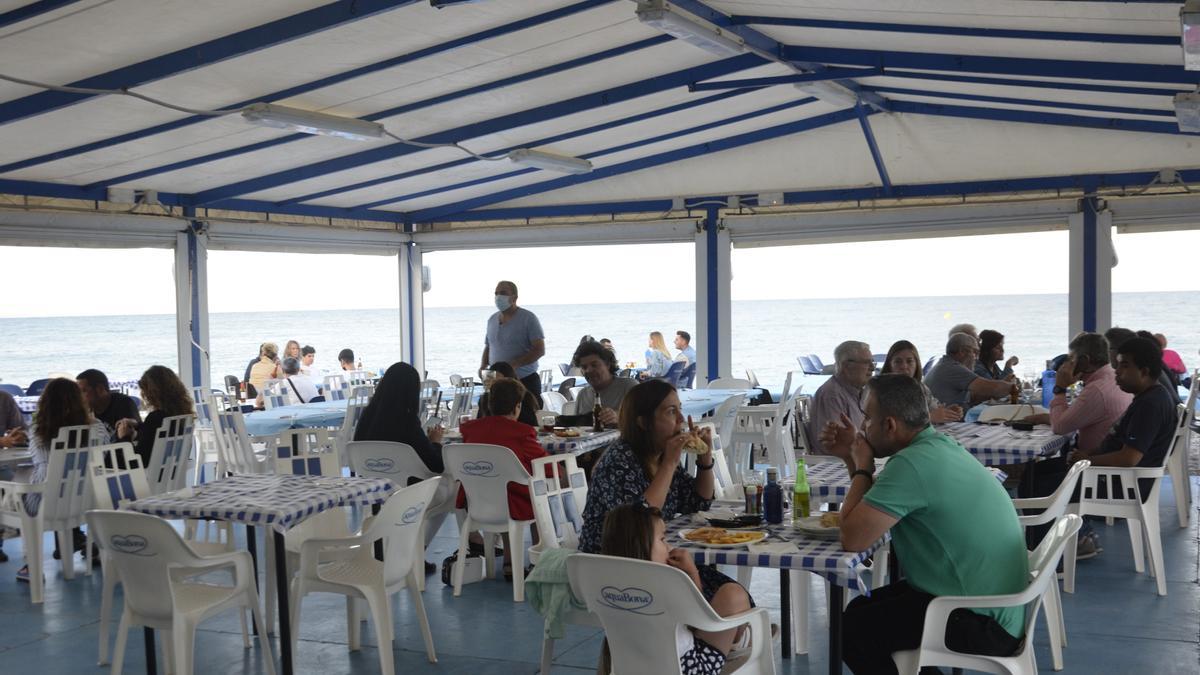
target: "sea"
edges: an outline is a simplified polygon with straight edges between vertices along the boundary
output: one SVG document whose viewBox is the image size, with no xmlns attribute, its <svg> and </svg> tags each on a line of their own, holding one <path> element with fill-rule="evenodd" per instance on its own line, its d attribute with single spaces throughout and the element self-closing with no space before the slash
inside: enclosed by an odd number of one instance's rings
<svg viewBox="0 0 1200 675">
<path fill-rule="evenodd" d="M 849 338 L 867 342 L 875 353 L 885 353 L 894 340 L 907 339 L 918 345 L 923 361 L 943 351 L 949 327 L 964 321 L 1005 334 L 1007 355 L 1018 355 L 1017 376 L 1032 377 L 1044 368 L 1046 360 L 1066 351 L 1068 336 L 1066 294 L 735 301 L 732 306 L 732 376 L 743 377 L 747 369 L 753 370 L 763 385 L 778 390 L 788 371 L 800 370 L 796 356 L 813 354 L 830 364 L 836 344 Z M 113 380 L 135 379 L 152 364 L 176 365 L 175 317 L 171 315 L 0 318 L 0 381 L 22 385 L 54 373 L 75 374 L 87 368 L 100 368 Z M 289 338 L 316 348 L 318 368 L 335 371 L 337 351 L 349 346 L 368 369 L 381 370 L 400 358 L 400 327 L 397 309 L 211 313 L 209 350 L 214 383 L 228 373 L 241 377 L 261 342 L 274 341 L 282 348 Z M 620 363 L 642 363 L 649 332 L 659 330 L 670 340 L 678 329 L 697 335 L 694 303 L 690 302 L 545 305 L 527 307 L 538 315 L 546 333 L 547 352 L 539 366 L 554 369 L 556 381 L 562 379 L 556 365 L 568 362 L 582 336 L 611 339 Z M 1165 334 L 1190 369 L 1200 365 L 1200 322 L 1196 321 L 1199 292 L 1114 293 L 1113 322 L 1117 325 Z M 485 322 L 494 309 L 489 307 L 426 308 L 425 315 L 425 347 L 427 376 L 445 383 L 451 374 L 474 375 L 480 364 Z"/>
</svg>

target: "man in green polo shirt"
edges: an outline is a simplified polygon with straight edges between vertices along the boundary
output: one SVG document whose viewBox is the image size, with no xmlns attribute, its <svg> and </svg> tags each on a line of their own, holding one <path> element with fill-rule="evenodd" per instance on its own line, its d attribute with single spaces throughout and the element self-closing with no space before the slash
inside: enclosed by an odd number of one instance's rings
<svg viewBox="0 0 1200 675">
<path fill-rule="evenodd" d="M 844 661 L 857 675 L 897 673 L 890 654 L 920 645 L 926 607 L 935 596 L 1011 595 L 1027 586 L 1028 566 L 1024 536 L 1011 500 L 997 480 L 958 443 L 932 429 L 921 384 L 906 375 L 882 375 L 869 381 L 865 406 L 866 418 L 860 435 L 844 417 L 841 424 L 829 423 L 822 434 L 831 453 L 845 460 L 853 480 L 841 510 L 841 542 L 848 551 L 863 550 L 891 529 L 894 549 L 906 577 L 849 603 L 844 620 Z M 1023 606 L 976 610 L 960 609 L 951 614 L 946 633 L 947 646 L 957 651 L 994 655 L 1011 655 L 1021 647 L 1024 625 Z M 876 479 L 873 474 L 876 457 L 891 458 Z"/>
</svg>

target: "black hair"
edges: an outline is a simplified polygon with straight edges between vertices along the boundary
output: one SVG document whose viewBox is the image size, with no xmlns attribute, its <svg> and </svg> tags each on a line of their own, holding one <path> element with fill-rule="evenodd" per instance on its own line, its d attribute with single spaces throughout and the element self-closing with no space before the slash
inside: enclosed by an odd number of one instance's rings
<svg viewBox="0 0 1200 675">
<path fill-rule="evenodd" d="M 315 354 L 315 348 L 307 345 L 302 347 L 300 352 L 302 356 L 310 355 L 311 354 Z"/>
<path fill-rule="evenodd" d="M 338 354 L 338 358 L 339 362 L 354 363 L 354 352 L 348 348 L 343 348 Z"/>
<path fill-rule="evenodd" d="M 90 388 L 100 388 L 105 390 L 109 390 L 109 381 L 105 373 L 96 369 L 87 369 L 76 376 L 75 380 L 84 380 Z"/>
<path fill-rule="evenodd" d="M 1150 377 L 1157 378 L 1162 374 L 1162 351 L 1156 340 L 1142 337 L 1136 337 L 1124 342 L 1117 350 L 1118 355 L 1123 355 L 1128 357 L 1138 369 L 1146 369 Z"/>
<path fill-rule="evenodd" d="M 583 358 L 589 356 L 595 356 L 603 362 L 612 374 L 616 374 L 619 370 L 615 355 L 612 351 L 593 339 L 589 338 L 579 344 L 572 358 L 572 365 L 578 367 Z"/>
<path fill-rule="evenodd" d="M 683 338 L 690 346 L 691 337 L 690 333 L 684 330 L 676 331 L 676 335 Z"/>
</svg>

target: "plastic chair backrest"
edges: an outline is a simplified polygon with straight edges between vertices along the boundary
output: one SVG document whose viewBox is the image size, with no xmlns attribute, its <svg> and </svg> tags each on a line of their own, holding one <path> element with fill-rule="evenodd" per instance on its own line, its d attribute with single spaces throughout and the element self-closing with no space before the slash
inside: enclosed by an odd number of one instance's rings
<svg viewBox="0 0 1200 675">
<path fill-rule="evenodd" d="M 353 370 L 346 372 L 346 377 L 350 386 L 367 385 L 374 384 L 375 374 L 366 370 Z"/>
<path fill-rule="evenodd" d="M 825 365 L 817 354 L 809 354 L 808 357 L 811 361 L 813 365 L 819 369 L 823 370 L 825 367 Z"/>
<path fill-rule="evenodd" d="M 553 378 L 553 372 L 549 369 L 539 371 L 539 374 L 543 391 L 547 390 L 552 386 Z"/>
<path fill-rule="evenodd" d="M 677 386 L 680 388 L 693 388 L 697 367 L 695 363 L 691 363 L 684 368 L 681 372 Z"/>
<path fill-rule="evenodd" d="M 570 400 L 563 404 L 562 408 L 561 415 L 567 416 L 576 414 L 577 402 L 578 401 Z"/>
<path fill-rule="evenodd" d="M 441 402 L 441 392 L 439 384 L 435 381 L 431 380 L 427 380 L 422 386 L 420 404 L 421 418 L 422 422 L 428 419 L 430 415 L 436 415 Z"/>
<path fill-rule="evenodd" d="M 86 514 L 89 528 L 96 533 L 99 546 L 106 550 L 108 565 L 114 568 L 122 583 L 125 604 L 136 614 L 161 621 L 171 620 L 173 612 L 173 595 L 170 578 L 170 570 L 174 565 L 195 566 L 196 557 L 168 521 L 149 515 L 126 511 L 93 510 Z"/>
<path fill-rule="evenodd" d="M 224 378 L 224 383 L 227 393 L 232 396 L 235 396 L 239 393 L 240 381 L 238 377 L 234 375 L 226 375 Z"/>
<path fill-rule="evenodd" d="M 758 378 L 753 370 L 747 369 L 746 371 L 747 379 L 750 383 L 750 387 L 757 388 L 760 386 Z"/>
<path fill-rule="evenodd" d="M 745 402 L 746 395 L 736 395 L 730 397 L 716 409 L 710 419 L 714 426 L 714 436 L 720 436 L 722 440 L 727 442 L 731 441 L 736 422 L 739 409 Z"/>
<path fill-rule="evenodd" d="M 1057 566 L 1066 545 L 1082 526 L 1082 519 L 1079 515 L 1071 513 L 1062 515 L 1056 520 L 1037 547 L 1029 553 L 1029 571 L 1030 585 L 1026 592 L 1033 591 L 1031 600 L 1027 604 L 1024 634 L 1028 643 L 1033 632 L 1037 603 L 1041 602 L 1043 595 L 1051 583 L 1057 584 Z M 1052 625 L 1051 630 L 1057 629 Z"/>
<path fill-rule="evenodd" d="M 20 386 L 9 383 L 0 383 L 0 391 L 3 391 L 13 396 L 21 396 L 25 395 L 25 391 Z"/>
<path fill-rule="evenodd" d="M 510 481 L 527 486 L 530 475 L 511 450 L 503 446 L 483 444 L 453 444 L 444 447 L 445 466 L 450 475 L 461 483 L 469 503 L 469 513 L 472 521 L 484 525 L 499 526 L 510 522 L 507 485 Z"/>
<path fill-rule="evenodd" d="M 45 378 L 32 381 L 24 392 L 26 396 L 36 396 L 40 395 L 50 380 L 46 378 Z"/>
<path fill-rule="evenodd" d="M 275 449 L 275 470 L 277 474 L 324 476 L 341 476 L 341 465 L 327 429 L 288 429 L 279 433 Z"/>
<path fill-rule="evenodd" d="M 369 403 L 374 388 L 367 386 L 356 386 L 351 388 L 351 393 L 347 401 L 346 413 L 343 419 L 343 423 L 337 434 L 337 439 L 339 446 L 343 446 L 352 440 L 359 420 Z"/>
<path fill-rule="evenodd" d="M 344 400 L 347 396 L 348 385 L 345 378 L 339 374 L 325 376 L 323 379 L 323 392 L 327 401 Z"/>
<path fill-rule="evenodd" d="M 661 379 L 677 387 L 683 371 L 687 365 L 682 361 L 674 361 L 660 379 Z"/>
<path fill-rule="evenodd" d="M 791 385 L 795 371 L 788 371 L 779 397 L 780 409 L 782 411 L 786 410 L 785 404 L 788 402 L 788 397 L 791 393 Z M 796 391 L 797 395 L 799 392 L 799 387 Z"/>
<path fill-rule="evenodd" d="M 461 375 L 457 374 L 452 374 L 449 376 L 449 380 L 452 387 L 459 387 L 463 385 L 464 379 Z"/>
<path fill-rule="evenodd" d="M 151 489 L 151 493 L 155 495 L 185 487 L 189 460 L 193 443 L 194 417 L 188 414 L 165 418 L 156 433 L 146 473 Z"/>
<path fill-rule="evenodd" d="M 404 486 L 414 481 L 419 481 L 442 476 L 428 469 L 413 447 L 404 443 L 385 441 L 353 441 L 347 444 L 348 463 L 352 471 L 358 476 L 387 479 L 397 486 Z"/>
<path fill-rule="evenodd" d="M 541 545 L 546 548 L 578 548 L 578 538 L 583 526 L 582 514 L 586 503 L 588 488 L 584 471 L 578 467 L 575 456 L 571 454 L 560 454 L 534 459 L 531 464 L 532 468 L 529 481 L 530 496 Z"/>
<path fill-rule="evenodd" d="M 821 374 L 821 369 L 815 365 L 810 357 L 804 355 L 796 357 L 801 366 L 802 370 L 805 374 Z"/>
<path fill-rule="evenodd" d="M 558 393 L 563 396 L 565 400 L 569 402 L 573 400 L 573 395 L 570 390 L 575 386 L 576 378 L 570 377 L 559 384 Z"/>
<path fill-rule="evenodd" d="M 263 397 L 264 407 L 268 410 L 289 405 L 289 401 L 288 393 L 284 390 L 282 382 L 272 382 L 264 387 Z"/>
<path fill-rule="evenodd" d="M 715 494 L 714 498 L 720 500 L 739 498 L 742 496 L 735 491 L 738 484 L 734 479 L 728 467 L 728 460 L 724 451 L 724 442 L 720 435 L 716 433 L 714 424 L 708 422 L 701 424 L 697 424 L 697 428 L 704 427 L 714 429 L 712 441 L 712 450 Z"/>
<path fill-rule="evenodd" d="M 43 495 L 38 511 L 45 520 L 79 519 L 91 504 L 91 486 L 87 468 L 91 450 L 100 443 L 89 425 L 63 426 L 47 448 L 48 464 Z"/>
<path fill-rule="evenodd" d="M 132 445 L 126 442 L 98 446 L 94 448 L 89 459 L 88 470 L 90 477 L 96 508 L 119 510 L 125 503 L 151 495 L 145 472 Z"/>
<path fill-rule="evenodd" d="M 211 428 L 213 421 L 213 410 L 212 395 L 205 387 L 194 387 L 192 390 L 192 396 L 194 405 L 196 412 L 196 426 L 203 428 Z"/>
<path fill-rule="evenodd" d="M 463 384 L 454 388 L 450 406 L 450 414 L 447 422 L 448 427 L 457 427 L 461 416 L 470 414 L 472 407 L 474 395 L 474 386 L 469 377 L 462 379 Z"/>
<path fill-rule="evenodd" d="M 397 490 L 384 502 L 378 514 L 372 517 L 363 532 L 364 539 L 372 543 L 381 539 L 384 543 L 384 577 L 385 587 L 394 585 L 405 579 L 413 570 L 415 558 L 424 548 L 420 545 L 421 525 L 425 518 L 427 509 L 439 485 L 440 478 L 432 478 Z"/>
<path fill-rule="evenodd" d="M 708 382 L 705 388 L 710 389 L 748 389 L 753 388 L 749 379 L 731 378 L 718 378 Z"/>
<path fill-rule="evenodd" d="M 564 396 L 554 391 L 543 391 L 541 395 L 543 402 L 544 410 L 551 411 L 561 414 L 563 406 L 567 401 Z"/>
<path fill-rule="evenodd" d="M 678 625 L 688 625 L 689 620 L 720 620 L 685 572 L 667 565 L 643 560 L 579 553 L 567 558 L 568 577 L 577 597 L 583 599 L 589 611 L 599 617 L 609 644 L 613 673 L 681 673 L 681 666 L 675 646 Z"/>
<path fill-rule="evenodd" d="M 1074 493 L 1085 471 L 1092 463 L 1088 460 L 1081 460 L 1072 465 L 1055 491 L 1048 497 L 1041 513 L 1033 515 L 1020 515 L 1019 519 L 1022 525 L 1027 527 L 1046 523 L 1054 521 L 1067 512 L 1070 500 Z"/>
<path fill-rule="evenodd" d="M 570 368 L 570 364 L 566 363 L 558 363 L 558 367 L 560 371 L 564 377 L 568 375 Z"/>
<path fill-rule="evenodd" d="M 214 429 L 218 439 L 218 448 L 225 471 L 236 474 L 252 474 L 261 473 L 262 469 L 254 454 L 240 409 L 219 410 L 216 415 L 217 425 Z"/>
</svg>

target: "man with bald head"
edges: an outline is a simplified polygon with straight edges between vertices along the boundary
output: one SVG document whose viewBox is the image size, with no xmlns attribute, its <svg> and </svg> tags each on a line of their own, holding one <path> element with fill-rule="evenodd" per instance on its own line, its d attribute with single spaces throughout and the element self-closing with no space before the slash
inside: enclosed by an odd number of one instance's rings
<svg viewBox="0 0 1200 675">
<path fill-rule="evenodd" d="M 488 318 L 480 369 L 487 369 L 490 363 L 506 362 L 513 367 L 517 377 L 529 392 L 535 396 L 541 405 L 541 383 L 538 371 L 538 359 L 545 354 L 545 339 L 544 332 L 536 315 L 528 310 L 517 306 L 518 290 L 514 282 L 500 280 L 495 289 L 494 301 L 497 311 Z"/>
<path fill-rule="evenodd" d="M 969 334 L 960 332 L 951 335 L 947 343 L 945 354 L 930 370 L 923 380 L 934 398 L 946 405 L 961 405 L 965 410 L 982 401 L 1009 395 L 1015 379 L 1012 375 L 1002 380 L 992 380 L 978 376 L 972 369 L 980 353 L 978 340 Z"/>
</svg>

